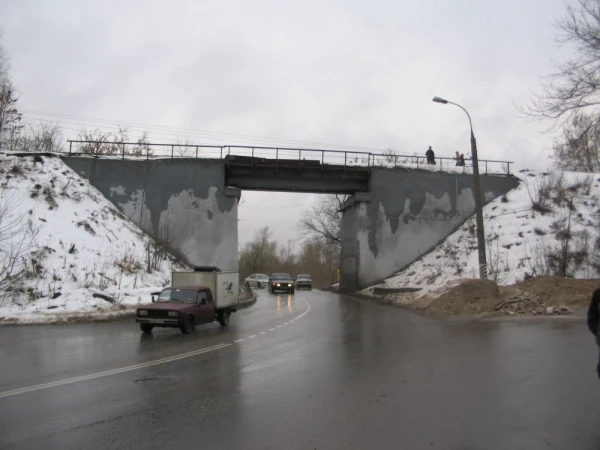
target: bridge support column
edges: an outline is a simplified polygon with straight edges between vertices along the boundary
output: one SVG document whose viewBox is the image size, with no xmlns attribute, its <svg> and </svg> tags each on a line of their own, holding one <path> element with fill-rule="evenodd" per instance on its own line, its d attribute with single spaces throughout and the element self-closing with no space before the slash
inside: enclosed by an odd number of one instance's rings
<svg viewBox="0 0 600 450">
<path fill-rule="evenodd" d="M 359 289 L 360 249 L 358 237 L 359 230 L 363 227 L 366 214 L 365 204 L 371 201 L 370 193 L 366 192 L 357 192 L 348 198 L 342 206 L 342 240 L 340 260 L 340 291 L 345 292 L 351 292 Z"/>
</svg>

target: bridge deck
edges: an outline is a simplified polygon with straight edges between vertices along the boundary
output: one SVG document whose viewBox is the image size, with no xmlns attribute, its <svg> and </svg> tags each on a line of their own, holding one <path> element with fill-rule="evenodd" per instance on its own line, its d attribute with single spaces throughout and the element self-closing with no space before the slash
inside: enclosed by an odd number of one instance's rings
<svg viewBox="0 0 600 450">
<path fill-rule="evenodd" d="M 371 171 L 370 167 L 336 165 L 323 163 L 319 160 L 293 159 L 273 159 L 230 155 L 225 158 L 226 170 L 225 180 L 226 185 L 248 190 L 279 191 L 300 192 L 343 193 L 351 194 L 355 192 L 368 190 L 368 183 Z"/>
</svg>

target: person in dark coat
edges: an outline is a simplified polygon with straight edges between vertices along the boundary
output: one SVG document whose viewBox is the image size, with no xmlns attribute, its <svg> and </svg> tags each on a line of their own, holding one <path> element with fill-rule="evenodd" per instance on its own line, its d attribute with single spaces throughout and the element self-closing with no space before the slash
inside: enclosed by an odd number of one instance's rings
<svg viewBox="0 0 600 450">
<path fill-rule="evenodd" d="M 595 336 L 597 345 L 600 346 L 599 324 L 600 322 L 600 287 L 594 291 L 588 310 L 587 317 L 587 326 L 591 333 Z M 598 363 L 596 369 L 598 377 L 600 378 L 600 351 Z"/>
<path fill-rule="evenodd" d="M 433 151 L 431 146 L 429 146 L 429 147 L 425 154 L 427 158 L 427 164 L 436 164 L 435 161 L 435 156 L 434 151 Z"/>
</svg>

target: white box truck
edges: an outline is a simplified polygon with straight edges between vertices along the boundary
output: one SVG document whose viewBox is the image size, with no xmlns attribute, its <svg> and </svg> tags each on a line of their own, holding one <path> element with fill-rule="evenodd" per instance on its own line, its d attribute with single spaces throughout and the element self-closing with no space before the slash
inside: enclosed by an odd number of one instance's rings
<svg viewBox="0 0 600 450">
<path fill-rule="evenodd" d="M 152 305 L 137 307 L 136 316 L 136 321 L 144 333 L 151 333 L 154 327 L 179 327 L 183 333 L 190 333 L 196 325 L 212 322 L 216 320 L 223 326 L 228 325 L 231 313 L 236 311 L 239 304 L 239 274 L 235 272 L 222 272 L 217 268 L 213 267 L 207 268 L 201 267 L 191 271 L 178 271 L 172 272 L 171 286 L 164 289 L 159 293 L 153 294 Z"/>
</svg>

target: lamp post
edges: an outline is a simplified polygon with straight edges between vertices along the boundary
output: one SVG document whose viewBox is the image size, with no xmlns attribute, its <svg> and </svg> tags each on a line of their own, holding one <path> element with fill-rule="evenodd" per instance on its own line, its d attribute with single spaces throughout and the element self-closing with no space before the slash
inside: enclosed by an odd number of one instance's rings
<svg viewBox="0 0 600 450">
<path fill-rule="evenodd" d="M 462 106 L 439 97 L 434 97 L 433 101 L 437 103 L 454 105 L 462 109 L 466 114 L 469 120 L 471 134 L 470 138 L 473 169 L 473 179 L 476 214 L 476 228 L 478 247 L 479 275 L 481 279 L 487 279 L 487 268 L 483 217 L 481 193 L 479 175 L 478 161 L 476 140 L 473 132 L 473 128 L 471 118 L 467 110 Z"/>
</svg>

